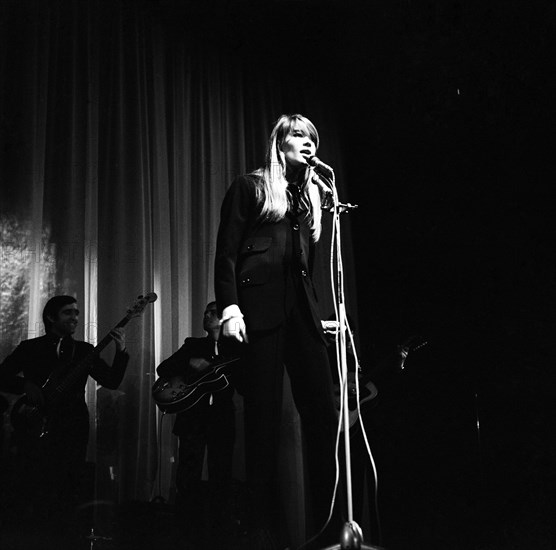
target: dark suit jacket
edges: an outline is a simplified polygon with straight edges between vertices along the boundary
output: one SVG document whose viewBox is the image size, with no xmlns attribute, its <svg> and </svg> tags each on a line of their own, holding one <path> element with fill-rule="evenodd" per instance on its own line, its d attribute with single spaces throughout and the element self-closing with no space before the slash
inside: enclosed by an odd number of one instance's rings
<svg viewBox="0 0 556 550">
<path fill-rule="evenodd" d="M 17 394 L 23 394 L 25 380 L 29 380 L 40 386 L 44 384 L 52 373 L 63 366 L 62 362 L 57 356 L 56 350 L 59 338 L 51 334 L 47 334 L 38 338 L 22 341 L 14 351 L 0 364 L 0 390 Z M 92 368 L 89 373 L 98 383 L 110 389 L 116 389 L 122 381 L 129 358 L 126 352 L 115 353 L 114 361 L 112 367 L 99 357 L 94 357 Z M 84 390 L 88 375 L 86 373 L 67 393 L 61 408 L 76 407 L 80 410 L 85 410 Z M 77 341 L 70 337 L 65 337 L 69 345 L 71 363 L 76 364 L 90 353 L 94 348 L 91 344 L 81 341 Z"/>
<path fill-rule="evenodd" d="M 265 330 L 274 328 L 285 320 L 287 313 L 287 289 L 293 279 L 302 287 L 317 331 L 324 339 L 317 303 L 317 299 L 311 278 L 314 250 L 310 229 L 303 217 L 290 214 L 276 223 L 263 222 L 259 219 L 260 209 L 256 197 L 257 176 L 238 176 L 227 191 L 221 209 L 221 217 L 217 240 L 215 264 L 215 292 L 219 314 L 229 305 L 238 304 L 245 318 L 247 330 Z"/>
<path fill-rule="evenodd" d="M 190 337 L 185 339 L 184 344 L 172 355 L 161 363 L 156 369 L 158 374 L 163 377 L 168 378 L 176 376 L 182 376 L 188 378 L 196 374 L 194 370 L 190 367 L 189 362 L 192 358 L 202 358 L 210 362 L 217 360 L 223 361 L 241 356 L 241 344 L 230 338 L 223 338 L 219 340 L 218 345 L 219 356 L 215 356 L 215 342 L 211 337 L 208 336 L 201 338 Z M 235 365 L 230 368 L 231 372 L 235 370 Z"/>
<path fill-rule="evenodd" d="M 190 337 L 185 339 L 184 344 L 172 355 L 161 363 L 156 369 L 159 376 L 166 378 L 181 376 L 187 379 L 197 374 L 189 365 L 190 360 L 194 358 L 202 358 L 210 362 L 218 360 L 224 361 L 241 356 L 241 344 L 233 339 L 227 338 L 220 339 L 218 343 L 219 356 L 214 355 L 215 348 L 214 341 L 211 337 L 207 336 L 203 338 Z M 213 405 L 209 405 L 210 394 L 206 395 L 192 408 L 176 415 L 176 419 L 173 430 L 174 434 L 181 435 L 189 431 L 191 423 L 197 421 L 197 415 L 206 415 L 209 408 L 217 413 L 213 414 L 216 420 L 219 414 L 233 415 L 233 405 L 232 400 L 235 386 L 231 384 L 226 388 L 213 394 Z M 231 364 L 226 371 L 228 380 L 234 384 L 243 376 L 241 361 Z"/>
</svg>

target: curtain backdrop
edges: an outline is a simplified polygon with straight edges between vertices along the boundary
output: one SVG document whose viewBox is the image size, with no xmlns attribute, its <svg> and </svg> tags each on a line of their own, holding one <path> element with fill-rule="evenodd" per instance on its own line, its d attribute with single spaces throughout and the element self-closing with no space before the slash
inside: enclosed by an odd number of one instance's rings
<svg viewBox="0 0 556 550">
<path fill-rule="evenodd" d="M 312 76 L 297 84 L 270 64 L 254 64 L 243 46 L 218 43 L 191 25 L 182 28 L 129 2 L 2 2 L 2 31 L 0 35 L 1 206 L 2 256 L 2 360 L 22 338 L 38 336 L 42 331 L 41 310 L 47 298 L 56 293 L 76 295 L 82 312 L 77 337 L 96 343 L 120 319 L 137 296 L 153 289 L 158 295 L 157 302 L 127 326 L 127 343 L 132 358 L 122 386 L 116 391 L 87 386 L 92 428 L 88 459 L 96 465 L 97 498 L 113 502 L 170 495 L 176 443 L 170 432 L 173 419 L 164 417 L 160 434 L 157 411 L 150 394 L 157 364 L 174 352 L 188 335 L 202 336 L 202 314 L 205 304 L 213 298 L 213 262 L 220 203 L 233 176 L 258 167 L 264 157 L 264 149 L 273 121 L 284 112 L 301 112 L 314 121 L 322 136 L 320 155 L 335 166 L 339 185 L 342 179 L 339 127 L 328 101 Z M 324 268 L 317 278 L 325 317 L 332 311 L 327 271 L 327 249 L 319 262 Z M 345 258 L 350 305 L 351 257 Z M 294 433 L 299 433 L 299 420 L 289 415 Z M 300 464 L 299 436 L 297 450 L 291 464 Z M 108 347 L 104 355 L 111 362 L 113 347 Z M 349 229 L 346 225 L 344 239 L 349 249 Z M 236 465 L 236 475 L 241 477 L 241 464 Z"/>
</svg>

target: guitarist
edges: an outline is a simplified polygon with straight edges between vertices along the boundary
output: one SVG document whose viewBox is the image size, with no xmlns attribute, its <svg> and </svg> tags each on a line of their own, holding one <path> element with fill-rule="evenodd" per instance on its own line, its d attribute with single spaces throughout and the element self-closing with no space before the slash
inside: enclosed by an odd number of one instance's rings
<svg viewBox="0 0 556 550">
<path fill-rule="evenodd" d="M 60 402 L 54 407 L 48 407 L 48 392 L 49 384 L 63 381 L 75 365 L 91 354 L 93 346 L 86 342 L 74 340 L 73 335 L 78 324 L 79 312 L 76 299 L 72 296 L 58 295 L 49 299 L 43 310 L 43 319 L 46 335 L 24 341 L 0 364 L 0 390 L 16 394 L 26 394 L 27 410 L 40 411 L 39 419 L 44 416 L 46 429 L 38 433 L 26 429 L 25 415 L 22 411 L 23 420 L 14 431 L 13 438 L 19 458 L 23 503 L 24 508 L 36 523 L 48 522 L 55 530 L 59 522 L 71 512 L 82 497 L 82 481 L 86 463 L 86 453 L 89 429 L 89 419 L 84 390 L 88 377 L 87 373 L 63 393 Z M 91 356 L 90 376 L 100 384 L 110 389 L 116 389 L 122 380 L 129 358 L 125 348 L 124 329 L 116 329 L 111 332 L 117 350 L 111 367 L 96 354 Z"/>
<path fill-rule="evenodd" d="M 186 530 L 204 520 L 201 516 L 203 498 L 201 481 L 204 456 L 206 447 L 210 493 L 210 513 L 215 526 L 226 521 L 226 505 L 232 474 L 232 462 L 235 439 L 235 416 L 233 400 L 234 388 L 231 383 L 224 389 L 211 394 L 206 394 L 192 407 L 176 415 L 173 432 L 179 438 L 179 449 L 176 482 L 176 508 L 179 515 L 184 517 L 188 523 Z M 204 338 L 188 337 L 177 351 L 157 367 L 157 373 L 163 378 L 183 377 L 189 385 L 194 383 L 195 379 L 207 373 L 214 365 L 240 356 L 242 345 L 230 338 L 221 338 L 221 328 L 217 311 L 216 302 L 209 302 L 206 307 L 203 318 L 203 327 L 207 334 Z M 238 381 L 239 363 L 231 363 L 230 368 L 233 373 L 234 382 Z"/>
</svg>

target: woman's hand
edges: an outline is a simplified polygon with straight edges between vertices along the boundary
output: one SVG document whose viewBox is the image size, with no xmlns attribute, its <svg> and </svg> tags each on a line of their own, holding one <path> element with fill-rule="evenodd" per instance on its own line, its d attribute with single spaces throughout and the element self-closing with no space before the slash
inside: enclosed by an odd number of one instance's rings
<svg viewBox="0 0 556 550">
<path fill-rule="evenodd" d="M 248 343 L 248 339 L 246 330 L 246 326 L 240 309 L 237 304 L 232 304 L 224 308 L 220 322 L 222 329 L 222 335 L 225 337 L 230 337 L 234 338 L 240 342 Z"/>
<path fill-rule="evenodd" d="M 242 316 L 233 316 L 228 318 L 222 322 L 222 335 L 225 337 L 230 337 L 234 338 L 240 342 L 248 343 L 248 339 L 246 330 L 246 326 L 244 320 Z"/>
<path fill-rule="evenodd" d="M 335 320 L 321 320 L 322 327 L 325 334 L 330 337 L 334 341 L 336 341 L 339 330 L 339 322 Z"/>
</svg>

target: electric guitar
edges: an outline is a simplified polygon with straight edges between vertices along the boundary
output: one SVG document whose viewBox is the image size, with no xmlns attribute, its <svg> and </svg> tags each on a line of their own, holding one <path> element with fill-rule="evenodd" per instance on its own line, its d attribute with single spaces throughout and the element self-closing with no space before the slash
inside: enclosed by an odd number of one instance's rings
<svg viewBox="0 0 556 550">
<path fill-rule="evenodd" d="M 229 360 L 214 362 L 205 367 L 198 377 L 187 378 L 183 376 L 161 377 L 155 382 L 152 388 L 152 396 L 159 409 L 165 414 L 181 413 L 195 406 L 205 395 L 214 393 L 222 390 L 229 386 L 229 366 L 241 359 L 237 357 Z"/>
<path fill-rule="evenodd" d="M 29 403 L 25 395 L 18 399 L 13 405 L 10 417 L 13 429 L 31 437 L 43 438 L 48 434 L 50 417 L 64 401 L 73 387 L 87 376 L 93 366 L 94 357 L 100 353 L 113 339 L 109 332 L 87 355 L 76 364 L 68 366 L 61 371 L 57 370 L 52 373 L 42 387 L 44 399 L 44 404 L 40 406 Z M 149 303 L 156 301 L 157 295 L 152 292 L 138 297 L 122 319 L 115 325 L 114 329 L 125 326 L 131 319 L 140 315 Z"/>
<path fill-rule="evenodd" d="M 378 395 L 378 390 L 376 386 L 371 380 L 365 379 L 359 381 L 359 408 L 357 405 L 357 390 L 353 372 L 348 373 L 347 390 L 347 404 L 349 411 L 349 427 L 351 428 L 357 421 L 359 417 L 359 410 L 362 405 L 375 399 Z M 411 336 L 396 348 L 396 354 L 395 369 L 399 372 L 403 371 L 405 366 L 405 362 L 410 352 L 413 352 L 425 346 L 428 342 L 417 336 Z M 335 384 L 334 389 L 335 399 L 337 411 L 340 415 L 340 389 L 339 384 Z M 343 430 L 343 424 L 341 429 Z"/>
<path fill-rule="evenodd" d="M 357 405 L 357 392 L 353 373 L 348 373 L 348 395 L 347 404 L 349 411 L 349 427 L 351 428 L 355 424 L 359 417 L 359 413 Z M 370 379 L 365 382 L 360 381 L 359 392 L 359 408 L 364 404 L 373 400 L 378 396 L 378 390 L 376 386 Z M 339 416 L 341 412 L 341 398 L 340 394 L 341 390 L 339 384 L 334 384 L 334 394 L 337 412 Z M 343 422 L 341 428 L 343 432 Z"/>
</svg>

